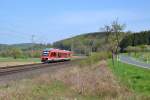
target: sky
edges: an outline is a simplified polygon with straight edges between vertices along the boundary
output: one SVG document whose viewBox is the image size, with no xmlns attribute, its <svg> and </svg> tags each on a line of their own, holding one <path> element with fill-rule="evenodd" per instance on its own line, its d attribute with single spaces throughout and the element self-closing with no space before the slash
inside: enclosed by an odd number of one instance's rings
<svg viewBox="0 0 150 100">
<path fill-rule="evenodd" d="M 31 42 L 32 35 L 34 35 L 34 42 L 39 43 L 50 43 L 84 33 L 100 31 L 100 28 L 110 23 L 118 17 L 120 23 L 127 25 L 125 31 L 131 31 L 135 32 L 147 30 L 150 30 L 150 11 L 149 13 L 150 7 L 150 0 L 0 0 L 0 44 L 8 44 L 23 43 L 27 43 Z"/>
</svg>

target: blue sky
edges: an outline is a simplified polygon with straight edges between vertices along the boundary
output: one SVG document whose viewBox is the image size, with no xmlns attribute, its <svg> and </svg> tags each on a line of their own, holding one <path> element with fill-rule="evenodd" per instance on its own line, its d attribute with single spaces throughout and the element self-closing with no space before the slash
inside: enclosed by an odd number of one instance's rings
<svg viewBox="0 0 150 100">
<path fill-rule="evenodd" d="M 22 43 L 31 42 L 31 36 L 35 34 L 35 42 L 46 43 L 51 43 L 55 41 L 59 40 L 73 36 L 83 33 L 98 31 L 99 31 L 100 27 L 105 26 L 103 25 L 110 24 L 114 19 L 119 18 L 120 23 L 124 23 L 127 25 L 126 30 L 136 31 L 149 30 L 150 28 L 150 14 L 149 12 L 150 8 L 149 3 L 150 5 L 150 0 L 0 0 L 0 44 L 7 43 L 7 44 Z"/>
</svg>

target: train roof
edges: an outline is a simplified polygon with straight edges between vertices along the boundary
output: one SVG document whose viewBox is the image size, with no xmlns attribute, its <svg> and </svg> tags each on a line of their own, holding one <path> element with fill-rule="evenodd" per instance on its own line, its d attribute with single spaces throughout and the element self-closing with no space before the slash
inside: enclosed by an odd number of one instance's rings
<svg viewBox="0 0 150 100">
<path fill-rule="evenodd" d="M 50 51 L 54 49 L 55 48 L 47 48 L 42 51 Z"/>
<path fill-rule="evenodd" d="M 52 48 L 47 48 L 42 51 L 49 51 L 53 52 L 51 51 L 56 52 L 61 52 L 66 53 L 70 53 L 72 52 L 67 50 L 63 50 Z"/>
</svg>

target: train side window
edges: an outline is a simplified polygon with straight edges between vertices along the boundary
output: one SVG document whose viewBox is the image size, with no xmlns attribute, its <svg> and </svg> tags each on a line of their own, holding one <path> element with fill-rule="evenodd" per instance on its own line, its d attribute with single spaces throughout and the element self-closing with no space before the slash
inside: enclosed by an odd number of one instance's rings
<svg viewBox="0 0 150 100">
<path fill-rule="evenodd" d="M 61 58 L 61 53 L 58 53 L 58 57 Z"/>
<path fill-rule="evenodd" d="M 51 55 L 51 57 L 56 57 L 56 53 L 54 52 L 52 52 Z"/>
<path fill-rule="evenodd" d="M 54 52 L 54 57 L 56 57 L 56 52 Z"/>
<path fill-rule="evenodd" d="M 52 51 L 50 56 L 53 57 L 53 53 Z"/>
</svg>

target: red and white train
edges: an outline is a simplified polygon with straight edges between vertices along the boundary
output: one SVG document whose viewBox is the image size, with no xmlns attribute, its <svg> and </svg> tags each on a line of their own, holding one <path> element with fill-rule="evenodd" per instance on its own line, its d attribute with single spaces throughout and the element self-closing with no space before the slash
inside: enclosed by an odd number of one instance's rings
<svg viewBox="0 0 150 100">
<path fill-rule="evenodd" d="M 72 52 L 70 51 L 57 49 L 49 48 L 46 49 L 42 51 L 41 62 L 47 63 L 50 62 L 62 61 L 66 61 L 71 60 L 71 58 Z"/>
</svg>

